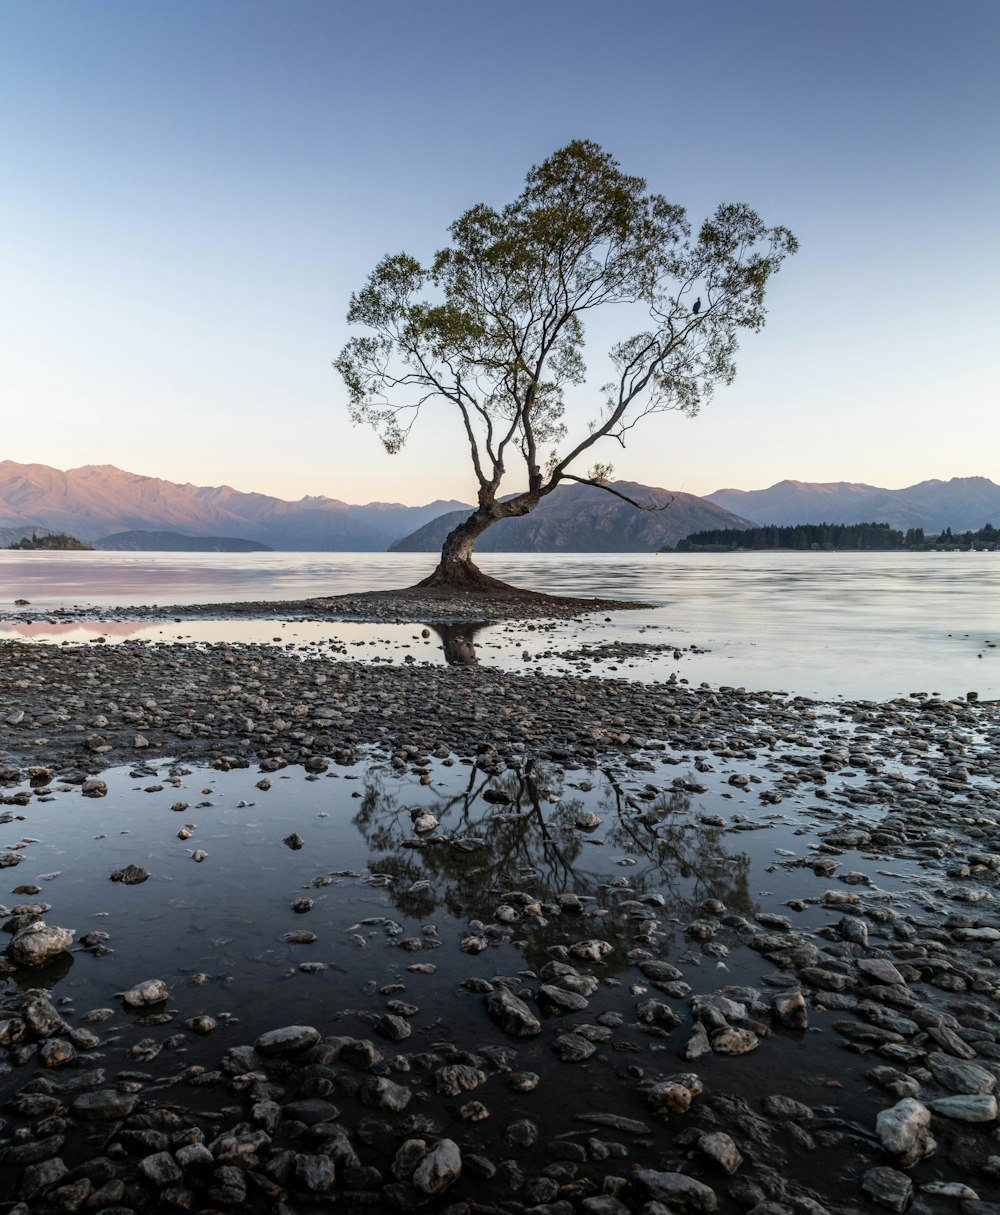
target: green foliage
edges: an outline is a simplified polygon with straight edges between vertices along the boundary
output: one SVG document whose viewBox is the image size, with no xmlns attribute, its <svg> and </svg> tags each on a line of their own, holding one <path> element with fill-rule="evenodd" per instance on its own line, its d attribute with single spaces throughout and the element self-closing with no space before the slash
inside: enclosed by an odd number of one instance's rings
<svg viewBox="0 0 1000 1215">
<path fill-rule="evenodd" d="M 891 528 L 889 524 L 872 522 L 850 525 L 826 524 L 807 524 L 783 527 L 773 525 L 742 530 L 732 529 L 715 529 L 692 534 L 677 544 L 677 551 L 698 551 L 708 549 L 724 551 L 780 549 L 807 550 L 891 550 L 904 548 L 904 536 L 902 532 Z"/>
<path fill-rule="evenodd" d="M 907 549 L 925 550 L 935 547 L 996 547 L 1000 541 L 1000 531 L 990 524 L 977 531 L 954 536 L 949 528 L 933 541 L 927 541 L 923 528 L 910 528 L 905 534 L 886 523 L 873 522 L 848 525 L 819 523 L 780 527 L 772 525 L 747 529 L 712 529 L 692 534 L 679 542 L 676 551 L 728 551 L 776 549 L 886 551 Z"/>
<path fill-rule="evenodd" d="M 39 537 L 33 532 L 31 538 L 25 537 L 7 547 L 13 550 L 79 550 L 92 551 L 91 546 L 85 544 L 76 538 L 64 533 L 58 533 L 50 534 Z"/>
<path fill-rule="evenodd" d="M 948 527 L 936 537 L 932 537 L 927 543 L 927 547 L 944 548 L 957 548 L 961 549 L 978 548 L 996 550 L 1000 545 L 1000 530 L 988 522 L 985 526 L 975 531 L 970 530 L 963 533 L 953 533 L 952 529 Z"/>
<path fill-rule="evenodd" d="M 574 141 L 529 171 L 522 194 L 499 210 L 483 203 L 472 207 L 450 225 L 451 242 L 424 265 L 404 252 L 382 259 L 350 304 L 348 320 L 368 331 L 346 343 L 335 363 L 347 386 L 353 421 L 372 425 L 390 454 L 401 449 L 424 403 L 435 398 L 451 403 L 462 423 L 479 485 L 480 510 L 497 517 L 530 509 L 562 480 L 571 464 L 601 438 L 617 439 L 624 446 L 629 430 L 643 417 L 673 409 L 693 416 L 718 385 L 733 380 L 739 330 L 762 328 L 766 285 L 798 243 L 785 227 L 769 227 L 745 204 L 722 204 L 693 237 L 684 209 L 647 190 L 645 180 L 622 173 L 616 161 L 593 141 Z M 585 319 L 597 309 L 611 310 L 638 331 L 624 333 L 609 351 L 614 374 L 586 434 L 570 441 L 565 415 L 567 390 L 585 383 Z M 512 456 L 529 488 L 510 505 L 497 502 L 498 490 Z M 593 480 L 599 484 L 611 476 L 611 465 L 599 464 Z M 697 295 L 705 302 L 697 315 L 690 308 Z"/>
</svg>

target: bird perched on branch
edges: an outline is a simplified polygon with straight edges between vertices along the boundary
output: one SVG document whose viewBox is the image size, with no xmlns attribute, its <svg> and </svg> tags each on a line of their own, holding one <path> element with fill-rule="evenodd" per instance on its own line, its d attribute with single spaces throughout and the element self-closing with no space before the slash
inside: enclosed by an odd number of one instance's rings
<svg viewBox="0 0 1000 1215">
<path fill-rule="evenodd" d="M 692 307 L 692 314 L 696 315 L 700 312 L 701 308 L 701 301 L 700 296 L 696 301 Z"/>
</svg>

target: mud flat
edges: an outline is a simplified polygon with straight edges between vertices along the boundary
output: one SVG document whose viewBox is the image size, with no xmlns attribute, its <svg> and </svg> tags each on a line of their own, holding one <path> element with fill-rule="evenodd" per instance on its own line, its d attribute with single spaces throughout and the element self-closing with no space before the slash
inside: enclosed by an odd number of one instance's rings
<svg viewBox="0 0 1000 1215">
<path fill-rule="evenodd" d="M 1000 723 L 996 704 L 915 695 L 894 701 L 827 704 L 765 691 L 421 665 L 343 664 L 314 646 L 304 653 L 260 645 L 124 644 L 109 646 L 0 645 L 0 853 L 8 935 L 0 1013 L 0 1194 L 19 1215 L 57 1211 L 353 1211 L 738 1213 L 810 1215 L 857 1211 L 997 1212 L 1000 1172 L 996 1088 L 1000 1072 Z"/>
</svg>

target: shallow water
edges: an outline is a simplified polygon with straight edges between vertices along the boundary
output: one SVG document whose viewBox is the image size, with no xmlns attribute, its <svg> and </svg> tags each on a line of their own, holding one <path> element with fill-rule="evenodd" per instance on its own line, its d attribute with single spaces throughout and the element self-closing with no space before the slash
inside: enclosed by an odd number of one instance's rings
<svg viewBox="0 0 1000 1215">
<path fill-rule="evenodd" d="M 590 664 L 592 673 L 662 680 L 675 673 L 691 680 L 814 696 L 883 699 L 916 691 L 937 692 L 949 698 L 975 690 L 983 699 L 1000 697 L 1000 553 L 777 554 L 637 555 L 483 556 L 482 567 L 502 579 L 554 593 L 629 598 L 662 606 L 531 631 L 518 624 L 481 629 L 474 638 L 478 660 L 513 669 L 567 670 L 564 652 L 619 641 L 670 646 L 667 650 L 620 662 L 605 657 Z M 273 640 L 281 644 L 333 644 L 351 657 L 444 661 L 439 638 L 423 639 L 413 626 L 257 621 L 186 621 L 180 626 L 101 621 L 100 608 L 114 605 L 211 603 L 295 599 L 413 584 L 434 560 L 425 554 L 24 554 L 0 552 L 0 606 L 11 612 L 15 596 L 31 600 L 27 613 L 49 618 L 50 623 L 0 623 L 0 637 L 30 637 L 55 641 L 141 637 L 155 641 Z M 87 604 L 94 609 L 91 623 L 51 623 L 52 610 Z M 359 656 L 359 640 L 370 648 Z"/>
<path fill-rule="evenodd" d="M 817 878 L 807 864 L 819 831 L 839 821 L 833 807 L 759 807 L 756 791 L 736 792 L 723 783 L 728 773 L 757 771 L 751 762 L 729 761 L 707 776 L 708 792 L 693 795 L 644 778 L 543 768 L 492 776 L 470 764 L 429 764 L 430 784 L 378 762 L 311 778 L 295 768 L 264 776 L 255 768 L 225 772 L 161 764 L 158 769 L 110 769 L 108 796 L 94 800 L 64 786 L 4 816 L 0 846 L 17 848 L 23 861 L 5 874 L 9 887 L 36 882 L 43 892 L 11 902 L 42 900 L 53 906 L 44 919 L 85 933 L 107 931 L 111 956 L 93 957 L 79 947 L 40 972 L 18 972 L 17 979 L 71 997 L 78 1010 L 115 1003 L 115 993 L 151 976 L 167 979 L 177 1022 L 203 1012 L 240 1017 L 240 1042 L 288 1018 L 286 1003 L 295 1000 L 298 1020 L 336 1021 L 350 1009 L 354 1018 L 379 1010 L 376 988 L 405 980 L 417 1001 L 444 1016 L 463 978 L 542 967 L 552 944 L 599 935 L 616 949 L 597 970 L 604 979 L 635 980 L 627 955 L 641 921 L 654 918 L 657 956 L 684 963 L 695 990 L 759 981 L 762 963 L 756 954 L 739 946 L 722 962 L 688 949 L 683 929 L 709 898 L 750 919 L 765 910 L 787 914 L 786 899 L 819 897 L 836 879 Z M 496 940 L 479 958 L 460 953 L 457 945 L 474 921 L 493 926 L 508 891 L 524 891 L 545 904 L 571 892 L 584 900 L 581 914 L 549 921 L 543 912 L 519 912 L 512 928 L 517 947 Z M 900 908 L 928 882 L 922 863 L 844 853 L 840 869 L 868 874 L 866 892 Z M 132 887 L 108 879 L 129 863 L 149 870 L 149 879 Z M 430 810 L 441 824 L 429 839 L 413 827 L 417 810 Z M 794 916 L 796 931 L 825 922 L 829 914 L 816 907 Z M 625 987 L 604 992 L 602 1007 L 631 1006 Z M 315 944 L 288 944 L 282 935 L 301 928 L 317 934 Z M 432 962 L 437 977 L 406 975 L 412 962 Z M 323 962 L 329 969 L 314 975 L 297 970 L 303 962 Z M 291 910 L 300 896 L 315 900 L 306 915 Z M 588 811 L 600 821 L 591 828 L 577 825 Z M 302 837 L 300 848 L 282 842 L 293 832 Z M 681 765 L 668 770 L 692 778 L 695 771 Z M 191 985 L 196 973 L 209 976 L 205 985 Z"/>
<path fill-rule="evenodd" d="M 867 905 L 940 918 L 949 907 L 945 861 L 924 855 L 893 858 L 844 850 L 839 873 L 860 873 L 862 886 L 816 875 L 811 867 L 827 828 L 842 825 L 851 789 L 866 776 L 844 767 L 820 790 L 804 786 L 775 805 L 761 804 L 760 791 L 783 788 L 782 773 L 801 746 L 792 738 L 759 758 L 667 754 L 640 770 L 617 762 L 592 770 L 532 764 L 494 774 L 465 761 L 416 761 L 403 773 L 379 755 L 313 777 L 294 767 L 264 775 L 257 767 L 224 771 L 170 763 L 108 770 L 108 795 L 94 800 L 59 782 L 0 814 L 0 848 L 14 849 L 23 860 L 3 873 L 7 902 L 44 901 L 46 922 L 76 929 L 77 945 L 43 969 L 17 972 L 5 982 L 49 989 L 72 1024 L 94 1007 L 113 1011 L 96 1029 L 102 1044 L 84 1065 L 139 1077 L 145 1098 L 216 1111 L 222 1092 L 177 1081 L 191 1064 L 213 1069 L 226 1049 L 282 1024 L 313 1024 L 321 1033 L 373 1039 L 386 1056 L 438 1050 L 516 1049 L 516 1065 L 542 1077 L 536 1093 L 512 1094 L 499 1075 L 475 1092 L 493 1114 L 485 1123 L 463 1121 L 458 1102 L 433 1097 L 426 1073 L 393 1070 L 394 1078 L 415 1090 L 418 1111 L 495 1160 L 511 1155 L 503 1131 L 513 1118 L 532 1118 L 546 1140 L 592 1134 L 574 1115 L 591 1110 L 650 1121 L 635 1075 L 688 1069 L 676 1054 L 693 1026 L 684 997 L 666 997 L 644 980 L 629 952 L 637 945 L 678 966 L 694 993 L 709 993 L 727 984 L 759 985 L 766 1002 L 775 964 L 750 948 L 735 928 L 723 927 L 705 948 L 686 931 L 712 898 L 751 922 L 767 912 L 787 917 L 795 931 L 815 940 L 842 912 L 819 904 L 826 890 L 861 891 Z M 769 1091 L 793 1095 L 852 1125 L 871 1128 L 886 1099 L 863 1079 L 872 1061 L 848 1050 L 828 1025 L 838 1015 L 812 1010 L 808 1033 L 777 1030 L 748 1056 L 703 1056 L 695 1066 L 709 1093 L 730 1093 L 755 1103 Z M 543 1017 L 538 1038 L 509 1040 L 487 1017 L 481 996 L 462 986 L 466 980 L 520 975 L 529 991 L 554 948 L 596 938 L 613 947 L 604 961 L 576 963 L 599 980 L 585 1013 Z M 610 1041 L 583 1064 L 560 1063 L 552 1050 L 558 1030 L 619 1015 Z M 787 1173 L 823 1193 L 836 1193 L 842 1156 L 792 1160 Z M 149 978 L 165 979 L 171 995 L 146 1018 L 124 1012 L 118 993 Z M 398 1045 L 379 1038 L 374 1026 L 392 996 L 416 1005 L 410 1039 Z M 637 1021 L 637 1002 L 650 996 L 670 1001 L 682 1024 L 656 1035 Z M 628 1143 L 629 1158 L 656 1166 L 670 1132 L 659 1126 L 644 1146 Z M 0 1076 L 0 1103 L 25 1084 L 35 1065 L 29 1061 Z M 851 715 L 830 709 L 823 737 L 844 740 L 852 733 Z M 108 879 L 129 863 L 149 870 L 149 879 L 131 887 Z M 186 1020 L 206 1014 L 219 1024 L 207 1038 L 185 1029 Z M 108 933 L 103 957 L 81 947 L 80 938 L 94 931 Z M 885 807 L 853 805 L 848 817 L 878 822 Z M 580 911 L 558 914 L 552 906 L 566 893 L 579 896 Z M 924 1177 L 950 1178 L 946 1159 L 921 1165 Z M 488 938 L 482 953 L 462 952 L 461 941 L 474 933 Z M 289 943 L 285 934 L 303 930 L 316 934 L 312 943 Z M 423 833 L 415 820 L 429 810 L 440 823 Z M 758 782 L 743 791 L 728 783 L 736 773 Z M 18 896 L 14 887 L 32 884 L 42 893 Z M 291 906 L 302 897 L 314 902 L 302 915 Z M 524 1167 L 540 1168 L 537 1152 Z"/>
</svg>

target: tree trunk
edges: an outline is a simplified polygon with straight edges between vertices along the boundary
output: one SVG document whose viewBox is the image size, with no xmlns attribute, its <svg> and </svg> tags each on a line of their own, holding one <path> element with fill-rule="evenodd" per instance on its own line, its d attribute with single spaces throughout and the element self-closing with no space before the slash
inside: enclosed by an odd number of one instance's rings
<svg viewBox="0 0 1000 1215">
<path fill-rule="evenodd" d="M 498 519 L 494 513 L 480 508 L 454 528 L 445 539 L 439 563 L 431 575 L 417 584 L 418 587 L 474 591 L 502 590 L 509 593 L 514 590 L 510 585 L 487 575 L 473 562 L 472 555 L 476 542 L 481 534 Z"/>
</svg>

